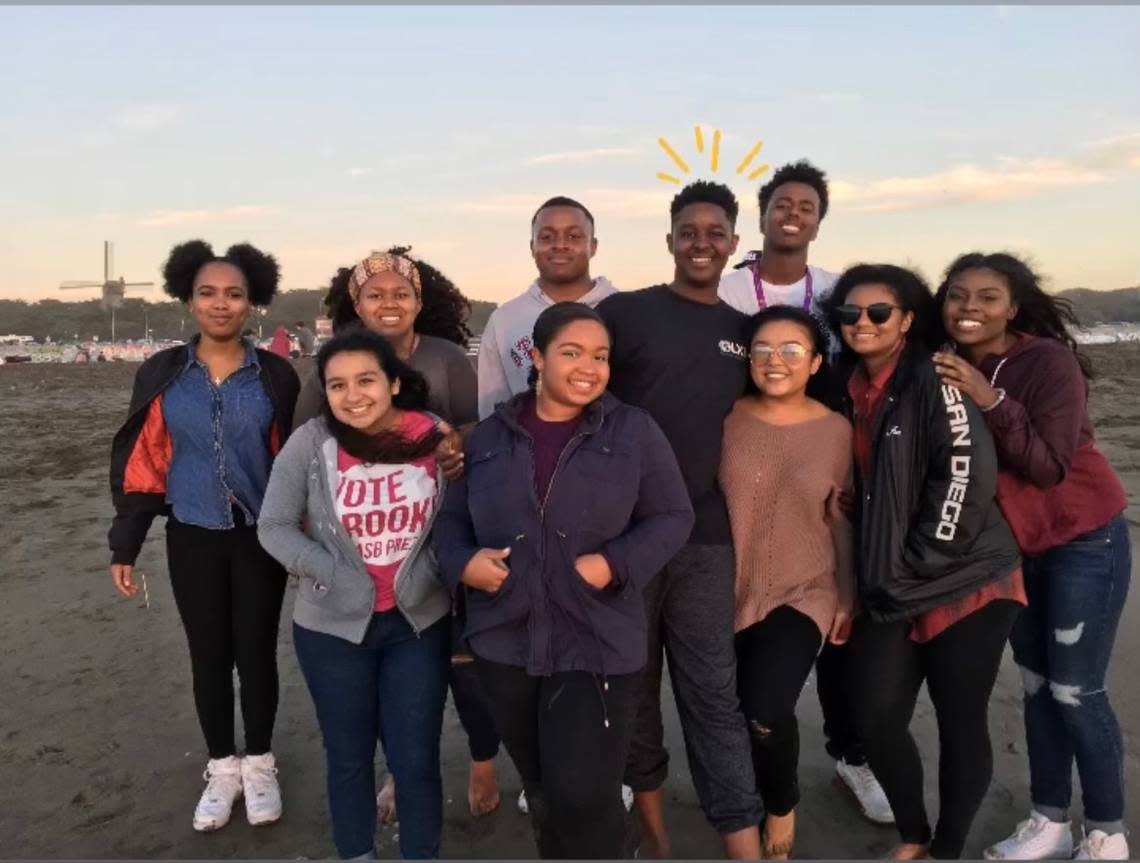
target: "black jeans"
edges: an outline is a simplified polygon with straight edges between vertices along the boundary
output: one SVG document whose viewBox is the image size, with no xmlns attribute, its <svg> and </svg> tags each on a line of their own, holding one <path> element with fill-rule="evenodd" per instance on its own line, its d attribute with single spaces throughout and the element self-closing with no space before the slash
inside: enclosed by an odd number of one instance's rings
<svg viewBox="0 0 1140 863">
<path fill-rule="evenodd" d="M 851 765 L 862 765 L 866 763 L 866 755 L 856 729 L 852 703 L 849 644 L 837 645 L 825 642 L 816 661 L 816 689 L 823 717 L 823 729 L 826 751 L 831 758 L 844 761 Z"/>
<path fill-rule="evenodd" d="M 795 707 L 822 641 L 821 633 L 812 619 L 790 606 L 779 606 L 762 619 L 736 635 L 737 669 L 737 686 L 752 742 L 752 758 L 757 785 L 767 812 L 778 816 L 790 813 L 800 801 L 797 773 L 799 750 L 799 733 Z"/>
<path fill-rule="evenodd" d="M 241 526 L 225 530 L 204 529 L 168 518 L 166 534 L 168 565 L 174 597 L 187 637 L 191 659 L 195 705 L 211 759 L 235 755 L 233 668 L 237 667 L 240 683 L 240 699 L 247 755 L 270 752 L 279 691 L 276 657 L 279 621 L 287 578 L 285 571 L 259 544 L 255 527 Z"/>
<path fill-rule="evenodd" d="M 616 859 L 622 857 L 626 815 L 621 799 L 622 776 L 632 732 L 638 674 L 603 676 L 585 672 L 565 672 L 533 678 L 522 668 L 476 659 L 476 668 L 496 725 L 523 782 L 540 857 L 544 859 Z"/>
<path fill-rule="evenodd" d="M 925 644 L 909 640 L 910 621 L 875 623 L 865 616 L 858 617 L 851 640 L 853 680 L 858 696 L 854 702 L 857 725 L 872 769 L 889 799 L 903 843 L 930 843 L 931 857 L 959 858 L 971 825 L 992 779 L 993 756 L 988 727 L 988 705 L 1006 642 L 1021 606 L 1005 599 L 985 605 Z M 939 738 L 939 819 L 932 837 L 923 799 L 923 764 L 909 727 L 920 688 L 924 679 L 936 713 Z"/>
</svg>

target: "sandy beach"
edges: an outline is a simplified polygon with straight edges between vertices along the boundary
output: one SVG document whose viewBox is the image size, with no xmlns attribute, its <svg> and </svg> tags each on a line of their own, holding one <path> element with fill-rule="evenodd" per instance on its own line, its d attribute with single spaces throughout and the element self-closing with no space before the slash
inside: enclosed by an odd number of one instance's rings
<svg viewBox="0 0 1140 863">
<path fill-rule="evenodd" d="M 0 501 L 0 582 L 4 607 L 0 644 L 0 858 L 322 858 L 334 855 L 326 814 L 323 752 L 312 706 L 290 640 L 292 589 L 286 598 L 279 654 L 282 688 L 274 750 L 280 767 L 286 815 L 273 827 L 250 828 L 240 804 L 230 825 L 215 834 L 196 834 L 190 824 L 207 756 L 193 707 L 186 645 L 166 575 L 162 521 L 157 519 L 137 567 L 147 578 L 150 605 L 118 596 L 111 583 L 105 537 L 112 513 L 107 482 L 109 443 L 125 412 L 136 363 L 103 363 L 83 366 L 48 364 L 0 366 Z M 820 713 L 812 680 L 800 700 L 802 798 L 796 852 L 798 858 L 865 858 L 882 856 L 896 841 L 896 831 L 867 824 L 832 785 L 833 767 L 823 749 Z M 498 757 L 504 804 L 495 814 L 475 821 L 468 815 L 466 800 L 467 744 L 449 701 L 444 727 L 445 856 L 451 858 L 523 858 L 535 856 L 527 820 L 514 808 L 520 785 L 505 752 Z M 1134 545 L 1140 534 L 1140 344 L 1087 347 L 1100 375 L 1093 383 L 1092 412 L 1100 443 L 1127 486 Z M 991 707 L 996 776 L 968 843 L 967 856 L 979 857 L 984 846 L 1006 835 L 1029 809 L 1019 676 L 1007 651 Z M 1132 589 L 1110 673 L 1110 690 L 1124 729 L 1129 797 L 1125 821 L 1140 829 L 1137 732 L 1140 727 L 1140 688 L 1128 681 L 1140 653 L 1140 600 Z M 674 763 L 666 789 L 675 854 L 692 858 L 717 857 L 720 843 L 700 813 L 690 781 L 671 695 L 667 695 L 667 731 Z M 933 756 L 937 729 L 925 695 L 913 725 L 924 754 Z M 397 825 L 381 830 L 377 845 L 385 856 L 396 857 Z M 937 782 L 936 764 L 927 760 L 927 801 L 933 801 Z"/>
</svg>

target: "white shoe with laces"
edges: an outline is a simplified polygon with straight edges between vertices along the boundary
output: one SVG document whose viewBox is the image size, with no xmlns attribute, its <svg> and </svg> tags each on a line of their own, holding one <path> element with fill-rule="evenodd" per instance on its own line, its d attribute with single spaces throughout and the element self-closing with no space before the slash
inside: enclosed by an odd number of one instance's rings
<svg viewBox="0 0 1140 863">
<path fill-rule="evenodd" d="M 1073 843 L 1070 822 L 1055 822 L 1038 812 L 1032 809 L 1029 819 L 1020 822 L 1011 836 L 987 848 L 983 853 L 987 860 L 1017 860 L 1070 859 L 1073 854 Z"/>
<path fill-rule="evenodd" d="M 241 762 L 241 776 L 244 793 L 247 818 L 250 824 L 256 826 L 276 822 L 282 816 L 282 800 L 277 776 L 278 770 L 272 752 L 259 755 L 245 756 Z"/>
<path fill-rule="evenodd" d="M 207 783 L 194 812 L 193 823 L 194 829 L 201 832 L 213 831 L 225 826 L 230 819 L 234 802 L 243 794 L 242 767 L 241 762 L 235 755 L 226 758 L 209 760 L 203 776 Z"/>
<path fill-rule="evenodd" d="M 1099 830 L 1092 830 L 1082 840 L 1075 858 L 1081 860 L 1129 860 L 1129 850 L 1125 833 L 1108 834 Z"/>
<path fill-rule="evenodd" d="M 836 763 L 836 774 L 853 795 L 864 816 L 877 824 L 893 824 L 895 820 L 891 807 L 880 784 L 867 764 L 859 765 L 848 764 L 843 758 Z"/>
</svg>

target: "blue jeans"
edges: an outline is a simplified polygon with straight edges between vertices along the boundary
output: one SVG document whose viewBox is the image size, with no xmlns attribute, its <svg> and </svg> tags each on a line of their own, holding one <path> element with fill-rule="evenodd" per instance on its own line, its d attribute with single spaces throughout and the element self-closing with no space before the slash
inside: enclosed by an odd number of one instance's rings
<svg viewBox="0 0 1140 863">
<path fill-rule="evenodd" d="M 328 797 L 335 847 L 344 859 L 375 854 L 376 807 L 375 752 L 381 733 L 388 744 L 388 764 L 396 783 L 396 803 L 400 818 L 399 845 L 403 859 L 427 859 L 439 856 L 442 821 L 442 786 L 440 766 L 440 740 L 448 674 L 450 639 L 446 617 L 417 636 L 398 610 L 374 614 L 361 644 L 293 625 L 294 643 L 300 666 L 314 701 L 326 752 Z"/>
<path fill-rule="evenodd" d="M 1072 792 L 1072 768 L 1075 759 L 1081 782 L 1086 828 L 1113 833 L 1123 831 L 1123 750 L 1121 732 L 1106 691 L 1106 672 L 1130 580 L 1131 556 L 1127 522 L 1121 514 L 1104 526 L 1038 556 L 1024 558 L 1024 572 L 1028 606 L 1016 623 L 1010 640 L 1025 682 L 1025 720 L 1030 769 L 1031 798 L 1035 809 L 1055 821 L 1067 821 Z"/>
</svg>

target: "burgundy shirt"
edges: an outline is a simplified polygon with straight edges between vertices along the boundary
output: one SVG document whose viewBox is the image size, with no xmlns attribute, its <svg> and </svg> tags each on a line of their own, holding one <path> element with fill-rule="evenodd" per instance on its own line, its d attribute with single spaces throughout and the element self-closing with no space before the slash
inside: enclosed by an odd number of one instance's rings
<svg viewBox="0 0 1140 863">
<path fill-rule="evenodd" d="M 978 369 L 998 387 L 1007 391 L 1004 400 L 985 415 L 999 458 L 998 501 L 1023 553 L 1034 555 L 1069 542 L 1083 534 L 1102 527 L 1126 508 L 1127 500 L 1121 481 L 1097 446 L 1087 408 L 1088 386 L 1073 351 L 1055 339 L 1016 333 L 1017 342 L 1004 354 L 985 357 Z"/>
<path fill-rule="evenodd" d="M 564 450 L 577 431 L 582 419 L 582 414 L 568 421 L 550 422 L 540 419 L 537 414 L 535 399 L 529 399 L 519 415 L 519 422 L 522 427 L 533 439 L 534 453 L 534 474 L 536 494 L 541 505 L 544 501 L 558 466 L 559 460 Z"/>
</svg>

